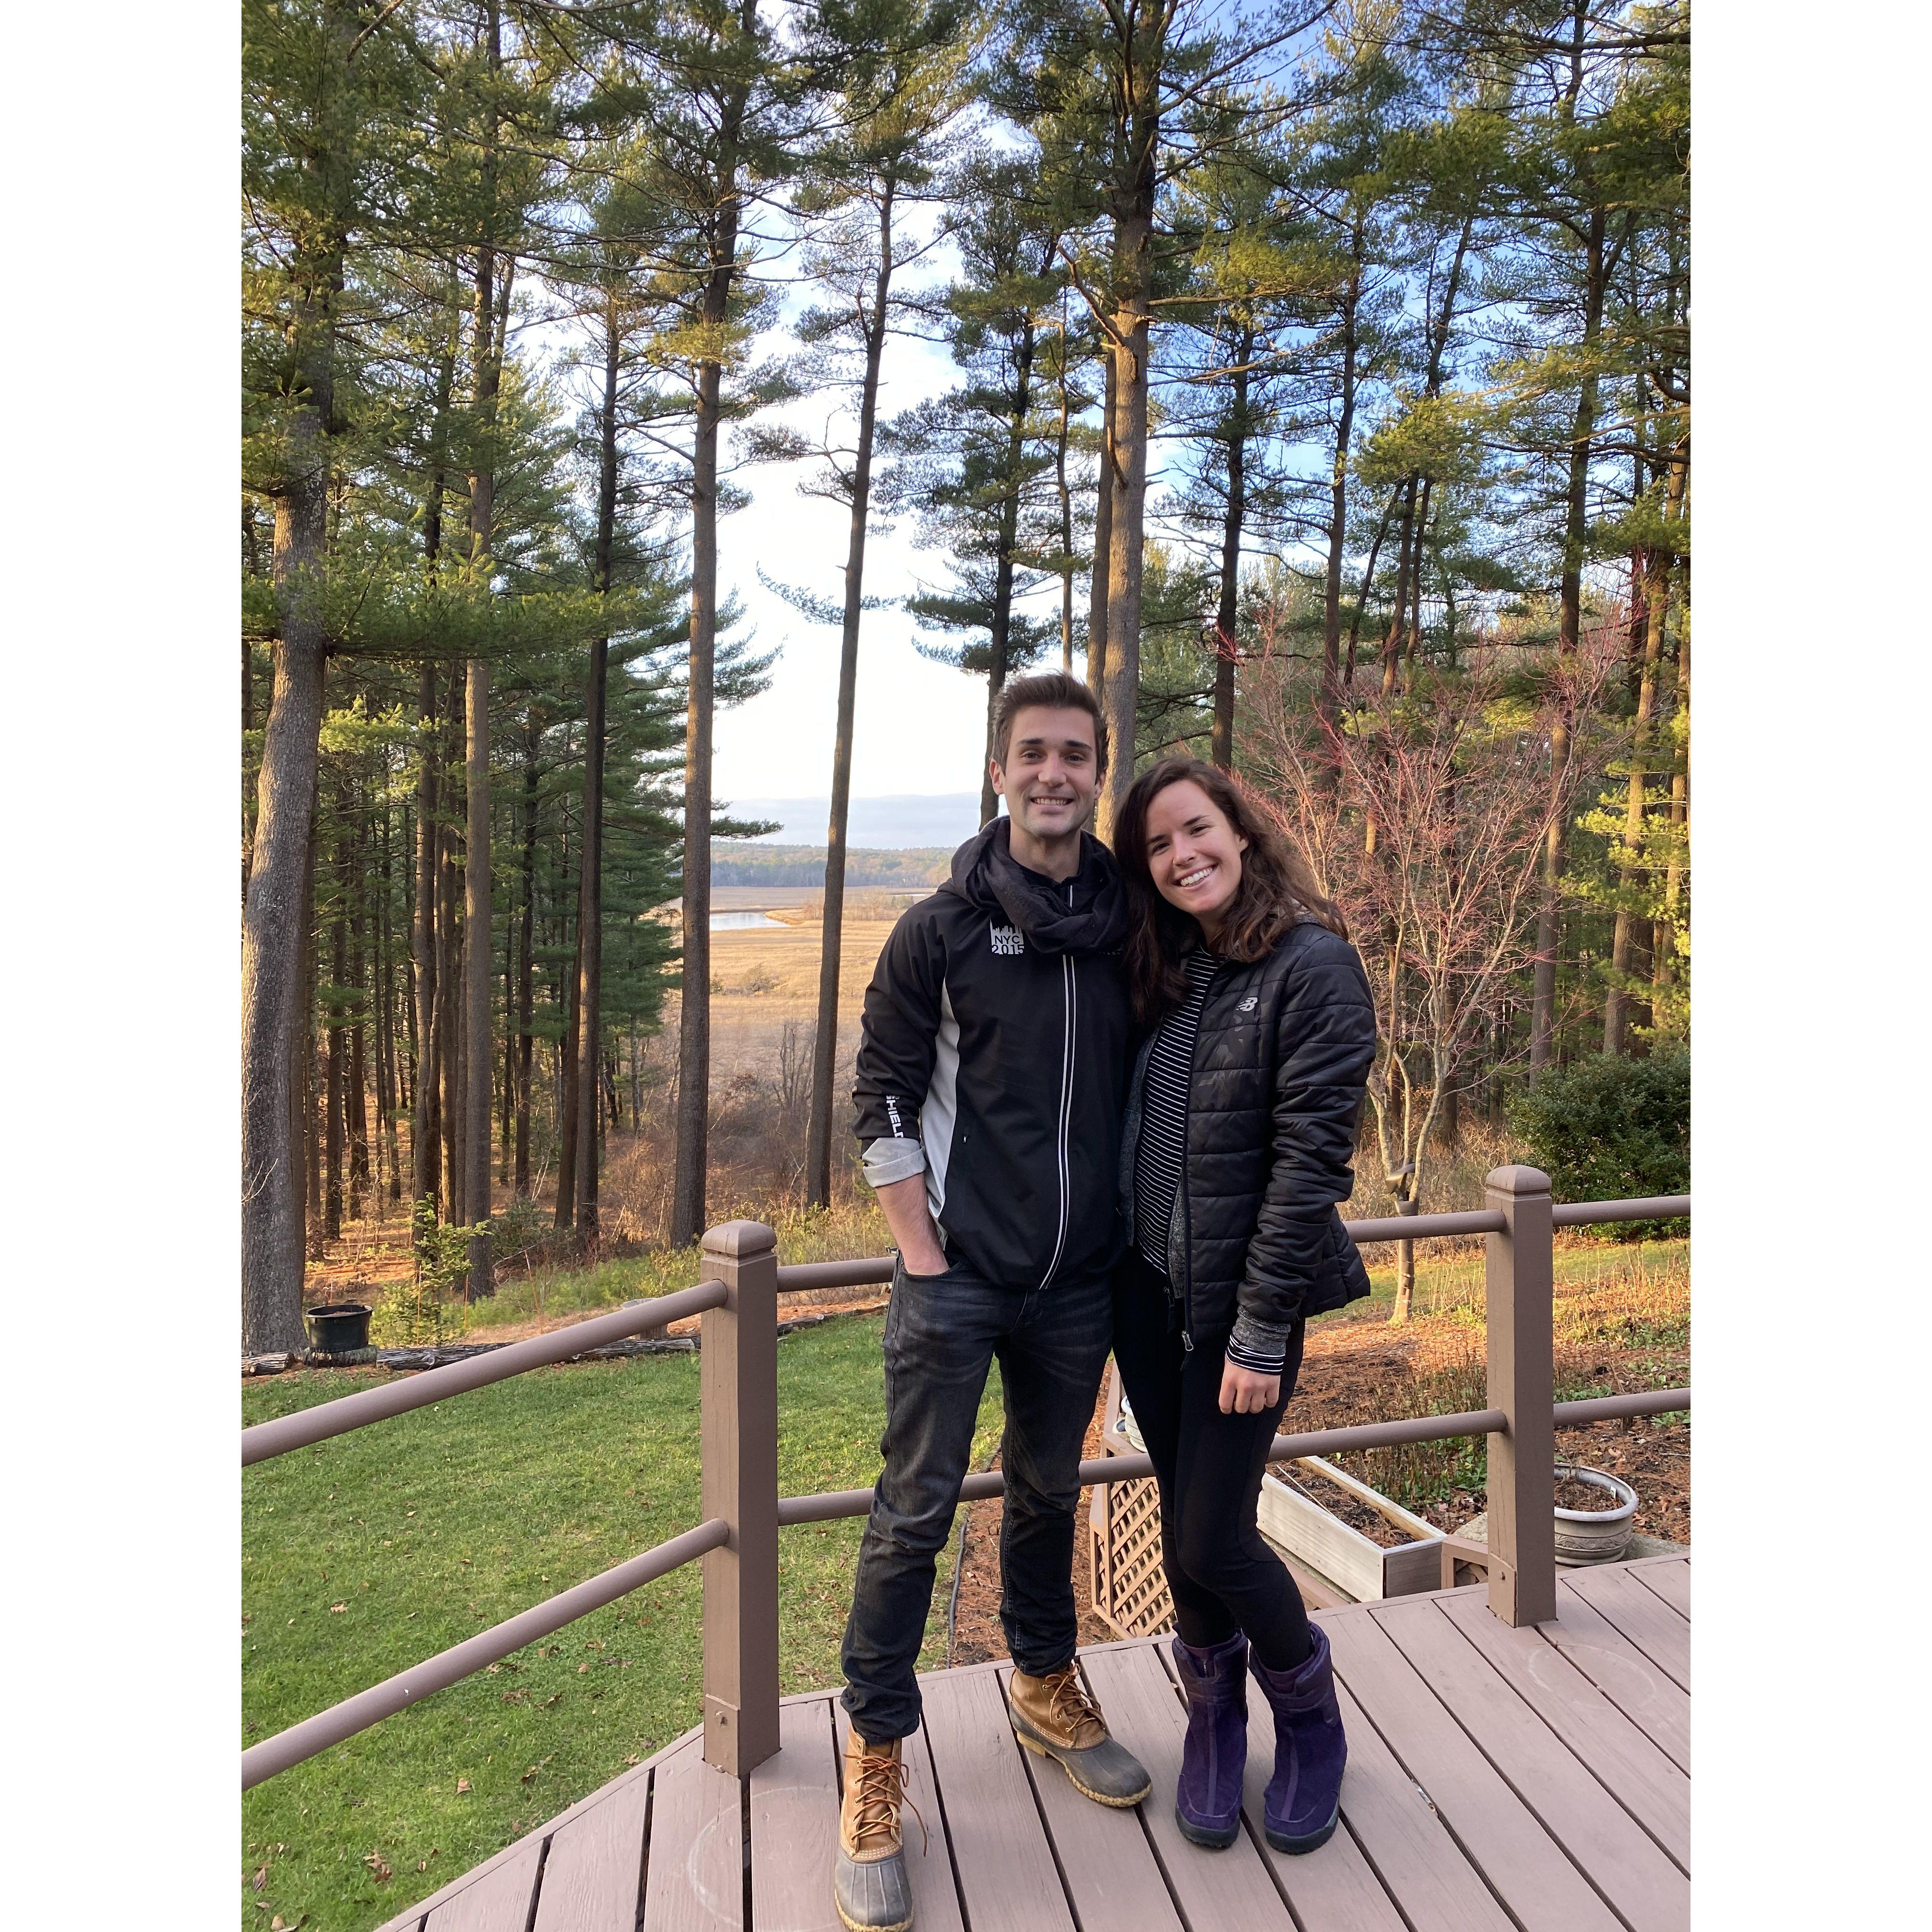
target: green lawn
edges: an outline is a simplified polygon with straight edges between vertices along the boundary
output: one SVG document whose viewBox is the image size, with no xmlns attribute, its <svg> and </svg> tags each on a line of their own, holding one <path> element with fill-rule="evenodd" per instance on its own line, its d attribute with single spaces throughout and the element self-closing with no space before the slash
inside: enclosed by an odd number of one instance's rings
<svg viewBox="0 0 1932 1932">
<path fill-rule="evenodd" d="M 699 1516 L 697 1360 L 673 1356 L 536 1371 L 260 1466 L 244 1472 L 243 1742 L 253 1742 L 691 1526 Z M 256 1789 L 243 1799 L 243 1924 L 266 1932 L 274 1916 L 309 1932 L 364 1932 L 586 1794 L 698 1720 L 700 1570 L 691 1564 Z M 836 1320 L 780 1343 L 780 1486 L 789 1494 L 862 1486 L 874 1480 L 884 1402 L 880 1316 Z M 860 1523 L 854 1521 L 782 1532 L 782 1688 L 788 1692 L 833 1684 Z M 367 1374 L 316 1372 L 244 1384 L 243 1422 L 256 1423 L 368 1384 Z M 942 1663 L 950 1563 L 944 1563 L 922 1667 Z M 992 1452 L 999 1415 L 997 1370 L 982 1412 L 976 1466 Z"/>
</svg>

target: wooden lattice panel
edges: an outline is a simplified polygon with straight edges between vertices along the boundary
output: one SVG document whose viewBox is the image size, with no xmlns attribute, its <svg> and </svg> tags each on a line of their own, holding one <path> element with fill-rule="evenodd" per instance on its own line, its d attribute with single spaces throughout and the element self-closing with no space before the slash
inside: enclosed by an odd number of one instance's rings
<svg viewBox="0 0 1932 1932">
<path fill-rule="evenodd" d="M 1173 1604 L 1162 1568 L 1157 1484 L 1150 1478 L 1095 1486 L 1089 1517 L 1093 1606 L 1105 1622 L 1125 1637 L 1164 1634 L 1174 1628 Z M 1101 1447 L 1107 1455 L 1134 1453 L 1134 1445 L 1120 1430 L 1120 1388 L 1118 1368 L 1111 1370 Z"/>
</svg>

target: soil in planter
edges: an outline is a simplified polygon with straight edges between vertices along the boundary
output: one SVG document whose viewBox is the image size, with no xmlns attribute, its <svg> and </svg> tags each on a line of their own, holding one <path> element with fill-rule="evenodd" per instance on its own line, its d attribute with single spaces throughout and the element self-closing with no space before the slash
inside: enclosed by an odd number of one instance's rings
<svg viewBox="0 0 1932 1932">
<path fill-rule="evenodd" d="M 1614 1492 L 1574 1476 L 1559 1479 L 1556 1484 L 1555 1503 L 1557 1508 L 1594 1514 L 1612 1512 L 1622 1507 L 1622 1501 Z"/>
<path fill-rule="evenodd" d="M 1310 1472 L 1278 1464 L 1270 1472 L 1302 1496 L 1363 1534 L 1382 1549 L 1396 1548 L 1416 1540 L 1358 1497 Z"/>
</svg>

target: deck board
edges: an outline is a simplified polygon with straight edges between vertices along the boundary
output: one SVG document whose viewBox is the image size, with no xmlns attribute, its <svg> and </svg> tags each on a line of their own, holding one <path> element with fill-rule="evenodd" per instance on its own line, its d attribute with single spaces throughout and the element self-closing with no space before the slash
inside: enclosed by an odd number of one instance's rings
<svg viewBox="0 0 1932 1932">
<path fill-rule="evenodd" d="M 1477 1648 L 1466 1642 L 1426 1595 L 1378 1605 L 1372 1621 L 1391 1640 L 1468 1736 L 1633 1932 L 1667 1932 L 1688 1922 L 1689 1900 L 1686 1876 L 1568 1745 Z"/>
<path fill-rule="evenodd" d="M 752 1932 L 841 1932 L 829 1880 L 838 1840 L 840 1796 L 835 1731 L 829 1696 L 781 1706 L 781 1749 L 750 1773 Z"/>
<path fill-rule="evenodd" d="M 1689 1621 L 1633 1577 L 1619 1573 L 1618 1566 L 1608 1565 L 1598 1568 L 1564 1573 L 1559 1580 L 1559 1594 L 1566 1589 L 1586 1601 L 1685 1692 L 1690 1690 Z"/>
<path fill-rule="evenodd" d="M 1343 1613 L 1326 1618 L 1336 1667 L 1364 1712 L 1397 1759 L 1424 1791 L 1491 1887 L 1505 1900 L 1523 1932 L 1620 1932 L 1616 1916 L 1403 1656 L 1385 1631 L 1367 1615 Z"/>
<path fill-rule="evenodd" d="M 1110 1810 L 1080 1797 L 1058 1767 L 1019 1748 L 1007 1716 L 1004 1660 L 924 1678 L 926 1724 L 907 1744 L 906 1856 L 922 1932 L 1680 1932 L 1688 1922 L 1689 1558 L 1670 1557 L 1564 1575 L 1555 1620 L 1514 1630 L 1491 1616 L 1480 1586 L 1318 1612 L 1332 1642 L 1349 1750 L 1340 1831 L 1316 1853 L 1288 1858 L 1265 1846 L 1262 1810 L 1274 1746 L 1266 1700 L 1251 1690 L 1244 1832 L 1226 1851 L 1207 1851 L 1180 1837 L 1172 1806 L 1186 1718 L 1162 1641 L 1141 1639 L 1083 1652 L 1082 1667 L 1116 1734 L 1148 1764 L 1156 1790 L 1137 1810 Z M 846 1719 L 830 1691 L 788 1699 L 780 1709 L 781 1750 L 742 1783 L 705 1765 L 695 1730 L 389 1922 L 384 1932 L 638 1932 L 640 1885 L 644 1932 L 839 1932 L 830 1885 Z M 751 1913 L 745 1924 L 748 1819 Z"/>
<path fill-rule="evenodd" d="M 653 1778 L 644 1923 L 646 1932 L 742 1932 L 743 1876 L 741 1796 L 739 1780 L 705 1763 L 699 1748 L 688 1748 L 660 1767 Z M 575 1932 L 633 1932 L 632 1926 L 581 1925 Z"/>
<path fill-rule="evenodd" d="M 1108 1932 L 1181 1932 L 1181 1924 L 1137 1811 L 1102 1806 L 1079 1794 L 1059 1766 L 1024 1752 L 1021 1758 L 1053 1844 L 1061 1877 L 1078 1922 L 1084 1928 L 1105 1927 Z M 1003 1690 L 1011 1670 L 999 1672 Z"/>
<path fill-rule="evenodd" d="M 1681 1769 L 1580 1670 L 1534 1629 L 1512 1629 L 1492 1616 L 1478 1599 L 1443 1600 L 1439 1610 L 1558 1735 L 1566 1739 L 1592 1773 L 1645 1828 L 1682 1872 L 1689 1870 L 1689 1780 Z"/>
<path fill-rule="evenodd" d="M 924 1726 L 938 1774 L 966 1917 L 974 1932 L 1076 1932 L 1045 1827 L 1014 1738 L 996 1676 L 985 1671 L 936 1675 L 923 1682 Z"/>
<path fill-rule="evenodd" d="M 1154 1781 L 1154 1794 L 1139 1809 L 1180 1916 L 1192 1932 L 1219 1932 L 1222 1927 L 1240 1927 L 1243 1932 L 1292 1932 L 1293 1922 L 1268 1868 L 1246 1832 L 1223 1850 L 1196 1846 L 1181 1835 L 1173 1802 L 1185 1725 L 1184 1712 L 1154 1650 L 1144 1646 L 1130 1650 L 1102 1649 L 1087 1653 L 1083 1660 L 1088 1681 L 1105 1710 L 1110 1729 L 1142 1761 Z"/>
<path fill-rule="evenodd" d="M 1690 1694 L 1660 1670 L 1587 1604 L 1574 1594 L 1559 1592 L 1558 1618 L 1536 1627 L 1540 1636 L 1580 1670 L 1687 1774 L 1690 1772 Z"/>
<path fill-rule="evenodd" d="M 1691 1575 L 1688 1559 L 1664 1560 L 1627 1566 L 1628 1572 L 1688 1619 L 1690 1615 Z"/>
<path fill-rule="evenodd" d="M 1348 1742 L 1348 1760 L 1342 1795 L 1342 1820 L 1352 1838 L 1401 1904 L 1412 1932 L 1514 1932 L 1514 1922 L 1447 1828 L 1438 1811 L 1396 1758 L 1346 1689 L 1338 1684 L 1337 1695 Z"/>
<path fill-rule="evenodd" d="M 427 1915 L 427 1932 L 497 1932 L 510 1926 L 527 1927 L 542 1858 L 544 1844 L 540 1840 L 526 1844 L 513 1860 L 498 1864 Z"/>
<path fill-rule="evenodd" d="M 552 1835 L 542 1875 L 532 1932 L 580 1932 L 579 1928 L 635 1926 L 640 1897 L 650 1790 L 648 1783 L 632 1782 L 604 1804 L 592 1808 L 563 1826 Z"/>
</svg>

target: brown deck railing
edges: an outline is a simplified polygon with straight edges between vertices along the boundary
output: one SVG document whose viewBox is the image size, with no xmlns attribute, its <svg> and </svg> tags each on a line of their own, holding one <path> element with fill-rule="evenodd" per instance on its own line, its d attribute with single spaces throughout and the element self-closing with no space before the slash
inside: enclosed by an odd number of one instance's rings
<svg viewBox="0 0 1932 1932">
<path fill-rule="evenodd" d="M 742 1220 L 710 1230 L 702 1252 L 716 1276 L 676 1294 L 255 1426 L 242 1432 L 244 1466 L 603 1346 L 700 1315 L 701 1517 L 698 1526 L 245 1750 L 242 1788 L 251 1787 L 688 1562 L 704 1563 L 704 1756 L 716 1768 L 742 1775 L 778 1748 L 778 1531 L 782 1527 L 866 1514 L 874 1498 L 869 1489 L 782 1498 L 777 1493 L 777 1297 L 780 1290 L 876 1285 L 891 1280 L 892 1257 L 779 1267 L 772 1229 Z M 1553 1204 L 1546 1175 L 1516 1166 L 1490 1174 L 1484 1210 L 1349 1222 L 1358 1244 L 1485 1236 L 1488 1408 L 1276 1437 L 1272 1460 L 1473 1436 L 1488 1436 L 1489 1540 L 1486 1560 L 1490 1608 L 1509 1624 L 1531 1624 L 1555 1616 L 1554 1435 L 1557 1427 L 1688 1409 L 1688 1388 L 1556 1404 L 1552 1359 L 1553 1231 L 1556 1227 L 1688 1216 L 1689 1196 Z M 1144 1454 L 1083 1462 L 1082 1486 L 1145 1478 L 1153 1472 Z M 1003 1493 L 1003 1474 L 970 1474 L 960 1486 L 962 1502 Z"/>
</svg>

